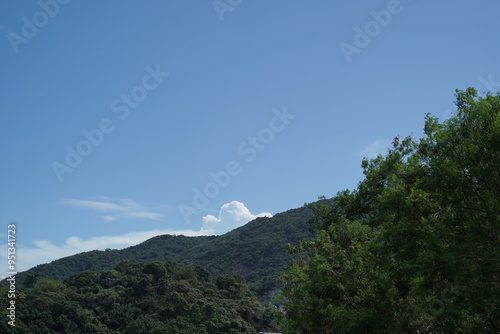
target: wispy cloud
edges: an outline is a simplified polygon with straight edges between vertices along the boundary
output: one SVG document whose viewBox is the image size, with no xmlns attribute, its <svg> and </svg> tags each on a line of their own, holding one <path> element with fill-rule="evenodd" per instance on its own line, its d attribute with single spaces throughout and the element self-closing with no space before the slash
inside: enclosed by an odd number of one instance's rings
<svg viewBox="0 0 500 334">
<path fill-rule="evenodd" d="M 146 207 L 132 200 L 126 199 L 118 199 L 104 198 L 101 200 L 97 201 L 73 199 L 62 199 L 63 204 L 78 208 L 88 209 L 101 214 L 101 218 L 106 222 L 110 222 L 119 219 L 126 219 L 135 218 L 156 220 L 160 220 L 164 215 L 158 212 L 159 208 L 152 208 Z"/>
<path fill-rule="evenodd" d="M 360 153 L 362 157 L 365 157 L 371 159 L 376 158 L 379 154 L 384 155 L 391 146 L 391 142 L 389 140 L 383 139 L 378 139 L 365 146 Z"/>
</svg>

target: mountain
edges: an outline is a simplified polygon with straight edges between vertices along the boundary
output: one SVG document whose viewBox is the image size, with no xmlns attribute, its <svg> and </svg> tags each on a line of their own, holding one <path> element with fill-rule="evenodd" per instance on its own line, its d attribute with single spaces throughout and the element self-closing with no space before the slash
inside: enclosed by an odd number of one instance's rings
<svg viewBox="0 0 500 334">
<path fill-rule="evenodd" d="M 203 267 L 211 273 L 217 275 L 233 271 L 243 276 L 252 288 L 261 299 L 268 299 L 268 295 L 278 287 L 277 278 L 282 269 L 290 263 L 293 257 L 287 249 L 286 244 L 294 244 L 298 241 L 312 236 L 308 229 L 308 222 L 312 215 L 312 210 L 305 206 L 280 213 L 271 218 L 266 217 L 258 218 L 241 227 L 220 236 L 205 236 L 193 237 L 166 235 L 154 237 L 140 244 L 120 250 L 93 251 L 85 252 L 40 265 L 17 275 L 18 282 L 23 282 L 29 276 L 35 275 L 41 278 L 63 280 L 70 276 L 80 272 L 89 270 L 99 272 L 113 269 L 115 265 L 124 260 L 136 263 L 155 261 L 174 262 Z"/>
</svg>

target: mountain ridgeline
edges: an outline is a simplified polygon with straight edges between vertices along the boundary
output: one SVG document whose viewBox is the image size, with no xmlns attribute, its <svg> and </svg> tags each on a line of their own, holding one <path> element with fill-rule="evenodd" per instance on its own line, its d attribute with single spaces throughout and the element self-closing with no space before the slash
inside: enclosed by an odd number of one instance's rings
<svg viewBox="0 0 500 334">
<path fill-rule="evenodd" d="M 154 261 L 169 262 L 175 262 L 204 268 L 214 275 L 234 272 L 244 277 L 250 286 L 263 301 L 270 298 L 269 294 L 276 290 L 278 286 L 278 275 L 292 260 L 293 256 L 287 248 L 287 244 L 296 244 L 300 239 L 312 237 L 308 229 L 308 222 L 312 215 L 312 210 L 305 206 L 280 213 L 271 218 L 266 217 L 258 218 L 241 227 L 220 236 L 204 236 L 192 237 L 168 235 L 162 235 L 154 237 L 140 244 L 120 250 L 90 251 L 77 254 L 34 267 L 27 271 L 18 274 L 18 282 L 22 283 L 29 277 L 43 278 L 61 281 L 71 276 L 84 271 L 94 271 L 99 272 L 111 270 L 121 261 L 125 260 L 135 263 L 141 263 Z"/>
</svg>

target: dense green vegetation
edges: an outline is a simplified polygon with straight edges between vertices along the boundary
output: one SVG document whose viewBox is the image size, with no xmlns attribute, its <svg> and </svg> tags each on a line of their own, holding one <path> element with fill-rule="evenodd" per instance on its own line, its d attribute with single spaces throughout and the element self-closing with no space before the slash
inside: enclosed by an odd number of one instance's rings
<svg viewBox="0 0 500 334">
<path fill-rule="evenodd" d="M 168 262 L 149 262 L 141 264 L 133 264 L 129 261 L 122 261 L 116 265 L 114 270 L 101 272 L 85 271 L 72 276 L 61 282 L 45 279 L 32 280 L 32 287 L 26 288 L 18 294 L 16 308 L 16 327 L 10 327 L 6 321 L 0 322 L 0 333 L 28 333 L 33 334 L 64 333 L 68 334 L 85 333 L 101 333 L 150 334 L 161 333 L 184 334 L 241 333 L 252 333 L 272 326 L 270 320 L 271 310 L 263 308 L 258 298 L 249 288 L 243 277 L 232 272 L 213 277 L 210 273 L 201 267 L 189 266 Z M 3 306 L 7 304 L 7 288 L 0 288 L 0 296 Z M 3 307 L 0 316 L 5 320 L 7 312 Z"/>
<path fill-rule="evenodd" d="M 94 251 L 86 252 L 54 261 L 52 263 L 40 265 L 17 275 L 17 281 L 22 284 L 29 275 L 36 275 L 40 278 L 46 278 L 54 280 L 63 280 L 71 275 L 85 270 L 98 271 L 111 270 L 117 263 L 123 260 L 139 263 L 148 261 L 175 262 L 204 267 L 213 275 L 217 275 L 233 271 L 243 276 L 260 298 L 267 301 L 273 299 L 273 295 L 278 289 L 278 275 L 291 261 L 293 257 L 288 251 L 286 245 L 290 243 L 294 244 L 304 238 L 311 236 L 308 230 L 308 221 L 312 216 L 312 212 L 307 206 L 278 214 L 271 218 L 259 218 L 239 228 L 220 236 L 210 236 L 194 237 L 163 235 L 152 238 L 138 245 L 121 250 Z"/>
<path fill-rule="evenodd" d="M 425 124 L 425 136 L 418 140 L 408 137 L 401 140 L 395 137 L 392 149 L 385 155 L 362 163 L 365 177 L 354 191 L 339 192 L 330 205 L 312 205 L 316 215 L 311 227 L 316 231 L 316 238 L 299 243 L 293 250 L 297 252 L 303 251 L 303 255 L 283 276 L 282 302 L 286 313 L 281 315 L 281 330 L 286 334 L 299 333 L 500 333 L 500 94 L 478 97 L 474 88 L 457 92 L 457 115 L 442 123 L 428 114 Z"/>
</svg>

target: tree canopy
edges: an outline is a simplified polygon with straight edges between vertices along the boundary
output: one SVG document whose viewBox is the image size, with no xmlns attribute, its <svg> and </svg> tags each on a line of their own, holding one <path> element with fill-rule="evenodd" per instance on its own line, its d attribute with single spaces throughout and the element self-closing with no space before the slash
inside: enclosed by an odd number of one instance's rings
<svg viewBox="0 0 500 334">
<path fill-rule="evenodd" d="M 283 276 L 281 327 L 285 333 L 500 333 L 500 95 L 487 94 L 481 97 L 473 88 L 456 92 L 457 114 L 440 124 L 438 119 L 427 113 L 423 138 L 394 138 L 392 149 L 374 159 L 363 159 L 362 166 L 365 176 L 355 190 L 339 192 L 328 204 L 312 205 L 315 215 L 311 222 L 311 229 L 317 233 L 315 238 L 298 244 L 292 251 L 302 253 L 301 258 L 294 263 Z"/>
</svg>

